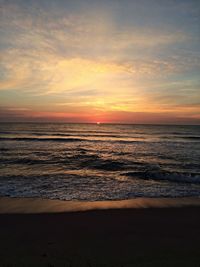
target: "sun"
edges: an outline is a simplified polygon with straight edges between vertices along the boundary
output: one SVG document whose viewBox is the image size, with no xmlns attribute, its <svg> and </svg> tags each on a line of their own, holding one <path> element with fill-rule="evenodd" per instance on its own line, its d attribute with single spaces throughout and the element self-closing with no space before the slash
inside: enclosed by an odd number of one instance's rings
<svg viewBox="0 0 200 267">
<path fill-rule="evenodd" d="M 99 125 L 102 123 L 98 122 L 95 124 Z"/>
</svg>

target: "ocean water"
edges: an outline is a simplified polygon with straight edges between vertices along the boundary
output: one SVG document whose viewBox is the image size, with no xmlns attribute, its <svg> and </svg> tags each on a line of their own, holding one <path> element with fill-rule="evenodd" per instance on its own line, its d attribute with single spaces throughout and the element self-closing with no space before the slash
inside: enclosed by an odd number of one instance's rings
<svg viewBox="0 0 200 267">
<path fill-rule="evenodd" d="M 23 197 L 38 197 L 54 199 L 75 200 L 106 200 L 127 199 L 139 197 L 171 197 L 200 196 L 200 126 L 172 126 L 144 125 L 74 124 L 32 123 L 0 123 L 0 196 Z"/>
</svg>

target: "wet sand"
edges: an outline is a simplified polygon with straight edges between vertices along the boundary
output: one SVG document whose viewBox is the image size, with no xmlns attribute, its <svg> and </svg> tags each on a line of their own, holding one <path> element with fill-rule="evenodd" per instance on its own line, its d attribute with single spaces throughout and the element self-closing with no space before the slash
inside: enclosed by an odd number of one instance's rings
<svg viewBox="0 0 200 267">
<path fill-rule="evenodd" d="M 111 266 L 115 267 L 130 266 L 171 266 L 200 266 L 200 206 L 199 199 L 165 200 L 166 199 L 154 200 L 142 199 L 117 203 L 103 202 L 101 207 L 100 203 L 78 203 L 62 201 L 52 201 L 28 199 L 18 199 L 0 198 L 0 266 L 56 266 L 91 266 Z"/>
<path fill-rule="evenodd" d="M 69 212 L 86 211 L 93 210 L 116 209 L 121 209 L 144 208 L 158 208 L 175 207 L 200 206 L 200 198 L 195 197 L 179 198 L 139 198 L 126 200 L 114 201 L 96 201 L 92 202 L 82 201 L 68 201 L 54 200 L 35 198 L 18 198 L 0 197 L 0 214 L 11 213 L 19 213 L 23 214 L 38 213 L 54 213 Z"/>
</svg>

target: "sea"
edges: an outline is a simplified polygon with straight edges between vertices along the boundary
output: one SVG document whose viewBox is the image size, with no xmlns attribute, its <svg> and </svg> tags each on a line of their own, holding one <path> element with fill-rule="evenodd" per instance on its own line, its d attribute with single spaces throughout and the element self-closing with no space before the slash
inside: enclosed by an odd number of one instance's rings
<svg viewBox="0 0 200 267">
<path fill-rule="evenodd" d="M 164 197 L 200 197 L 200 126 L 148 125 L 104 124 L 78 124 L 56 123 L 0 123 L 0 196 L 19 197 L 28 197 L 67 200 L 95 201 L 104 200 L 119 200 L 143 197 L 157 198 Z"/>
</svg>

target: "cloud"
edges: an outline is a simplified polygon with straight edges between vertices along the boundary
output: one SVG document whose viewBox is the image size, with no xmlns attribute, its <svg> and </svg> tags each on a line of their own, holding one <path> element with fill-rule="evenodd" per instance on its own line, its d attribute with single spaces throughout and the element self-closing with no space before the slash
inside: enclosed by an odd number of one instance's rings
<svg viewBox="0 0 200 267">
<path fill-rule="evenodd" d="M 187 32 L 182 31 L 178 28 L 172 31 L 167 29 L 163 30 L 159 28 L 151 28 L 148 26 L 134 26 L 134 24 L 127 25 L 119 28 L 116 17 L 110 10 L 103 9 L 97 10 L 93 9 L 87 12 L 77 11 L 72 13 L 66 9 L 64 11 L 58 7 L 53 10 L 45 10 L 34 5 L 32 5 L 28 8 L 23 5 L 11 4 L 3 4 L 0 10 L 2 30 L 5 35 L 2 41 L 12 47 L 13 44 L 19 48 L 26 49 L 43 49 L 60 53 L 70 57 L 79 56 L 94 57 L 96 58 L 105 56 L 116 57 L 121 51 L 122 55 L 126 54 L 126 50 L 131 50 L 132 54 L 136 49 L 150 49 L 154 48 L 159 49 L 166 46 L 188 42 L 193 37 Z M 98 11 L 98 16 L 96 15 Z"/>
<path fill-rule="evenodd" d="M 199 97 L 199 81 L 194 74 L 200 69 L 200 53 L 195 47 L 200 38 L 177 24 L 172 27 L 152 27 L 140 21 L 141 25 L 139 27 L 137 21 L 124 18 L 127 22 L 119 24 L 118 17 L 111 8 L 102 8 L 97 10 L 93 6 L 89 11 L 73 8 L 63 8 L 58 4 L 53 8 L 41 5 L 37 1 L 27 5 L 22 1 L 4 1 L 0 8 L 1 37 L 0 46 L 0 91 L 8 95 L 14 91 L 24 98 L 27 96 L 35 98 L 33 103 L 26 107 L 32 109 L 36 117 L 36 109 L 42 112 L 47 112 L 46 116 L 53 116 L 50 109 L 64 114 L 69 113 L 73 118 L 77 112 L 82 113 L 101 112 L 106 111 L 111 112 L 137 112 L 145 110 L 152 113 L 165 112 L 182 112 L 186 110 L 189 115 L 195 115 L 199 110 L 199 106 L 193 105 Z M 51 95 L 55 100 L 50 99 Z"/>
<path fill-rule="evenodd" d="M 130 84 L 130 80 L 139 81 L 149 79 L 157 79 L 162 76 L 166 77 L 172 74 L 187 70 L 190 66 L 187 58 L 179 58 L 167 60 L 151 60 L 147 59 L 143 60 L 115 61 L 107 59 L 102 59 L 96 60 L 76 57 L 74 58 L 70 58 L 45 51 L 42 52 L 33 50 L 23 52 L 22 50 L 13 49 L 0 54 L 2 67 L 4 75 L 0 82 L 0 90 L 15 89 L 40 94 L 45 94 L 58 93 L 71 90 L 80 92 L 80 88 L 91 90 L 91 87 L 98 87 L 102 86 L 101 90 L 106 90 L 105 86 L 110 85 L 117 87 L 113 84 L 115 80 L 123 89 L 123 84 Z M 197 66 L 199 62 L 193 63 Z"/>
</svg>

